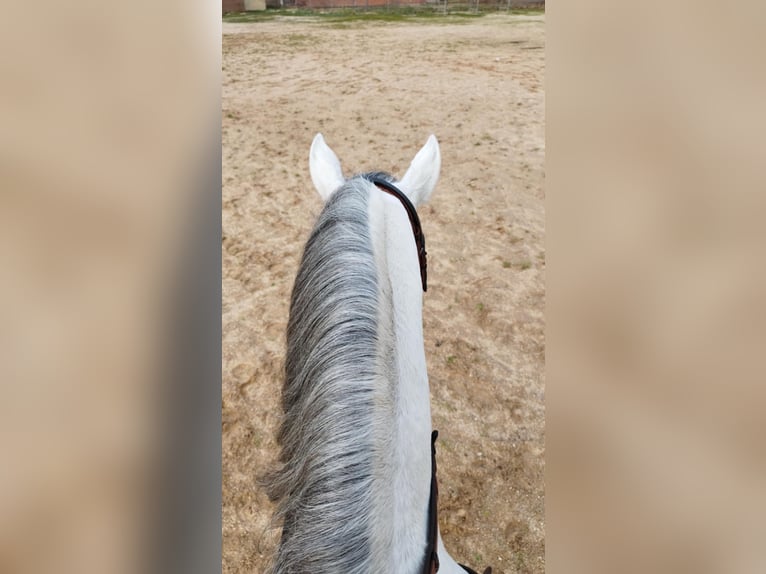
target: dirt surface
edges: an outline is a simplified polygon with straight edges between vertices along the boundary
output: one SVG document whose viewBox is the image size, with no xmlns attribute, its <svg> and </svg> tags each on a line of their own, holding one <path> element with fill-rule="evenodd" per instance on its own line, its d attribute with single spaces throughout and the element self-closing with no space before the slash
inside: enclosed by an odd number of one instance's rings
<svg viewBox="0 0 766 574">
<path fill-rule="evenodd" d="M 544 172 L 544 17 L 493 15 L 481 18 L 394 23 L 335 23 L 293 19 L 245 24 L 223 24 L 223 573 L 264 573 L 279 533 L 268 529 L 272 506 L 255 481 L 275 460 L 284 341 L 290 293 L 302 249 L 322 202 L 310 182 L 307 157 L 312 137 L 319 131 L 338 155 L 347 174 L 378 168 L 401 176 L 430 133 L 436 134 L 442 151 L 442 176 L 430 202 L 419 209 L 428 247 L 429 290 L 424 297 L 424 329 L 434 427 L 441 432 L 437 447 L 440 487 L 440 527 L 447 548 L 454 558 L 479 570 L 491 564 L 496 574 L 544 572 Z"/>
</svg>

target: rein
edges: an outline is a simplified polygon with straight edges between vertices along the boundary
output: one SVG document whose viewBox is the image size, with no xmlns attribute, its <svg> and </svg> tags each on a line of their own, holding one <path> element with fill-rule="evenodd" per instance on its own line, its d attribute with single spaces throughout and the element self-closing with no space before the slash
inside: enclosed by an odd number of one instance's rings
<svg viewBox="0 0 766 574">
<path fill-rule="evenodd" d="M 432 472 L 428 513 L 427 545 L 425 552 L 425 561 L 423 570 L 423 574 L 436 574 L 439 569 L 439 562 L 437 550 L 438 516 L 438 491 L 435 443 L 438 435 L 438 431 L 434 430 L 431 435 L 432 449 Z"/>
<path fill-rule="evenodd" d="M 394 185 L 382 178 L 373 176 L 365 177 L 382 191 L 397 198 L 402 204 L 408 215 L 417 247 L 421 278 L 423 291 L 427 292 L 427 255 L 425 245 L 425 239 L 416 209 L 406 195 Z"/>
<path fill-rule="evenodd" d="M 425 559 L 422 574 L 436 574 L 439 569 L 439 562 L 437 550 L 438 516 L 438 491 L 436 457 L 435 443 L 438 435 L 438 431 L 434 430 L 431 435 L 432 449 L 432 467 L 431 488 L 429 501 L 428 516 L 427 544 L 425 552 Z M 459 566 L 469 574 L 478 574 L 476 571 L 460 563 Z M 487 567 L 482 574 L 492 574 L 492 567 Z"/>
</svg>

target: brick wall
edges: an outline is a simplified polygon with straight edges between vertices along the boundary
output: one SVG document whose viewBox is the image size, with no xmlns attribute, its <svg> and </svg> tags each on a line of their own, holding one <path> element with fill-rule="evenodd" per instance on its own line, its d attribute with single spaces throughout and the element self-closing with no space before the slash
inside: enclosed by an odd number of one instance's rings
<svg viewBox="0 0 766 574">
<path fill-rule="evenodd" d="M 374 7 L 385 7 L 389 6 L 394 7 L 414 6 L 432 3 L 427 0 L 295 0 L 295 6 L 305 8 L 321 8 L 344 7 L 355 7 L 359 8 Z"/>
<path fill-rule="evenodd" d="M 425 5 L 432 5 L 438 3 L 438 0 L 283 0 L 284 7 L 316 8 L 347 7 L 355 7 L 359 8 L 372 7 Z M 241 12 L 245 10 L 245 0 L 222 0 L 223 6 L 223 13 L 230 12 Z M 510 7 L 537 7 L 544 8 L 545 4 L 544 0 L 511 0 Z M 494 1 L 498 5 L 507 6 L 507 0 L 480 0 L 481 7 Z M 268 8 L 277 8 L 281 5 L 279 0 L 265 0 Z M 473 0 L 465 0 L 467 6 Z"/>
<path fill-rule="evenodd" d="M 233 12 L 240 12 L 244 11 L 244 0 L 222 0 L 222 13 Z"/>
<path fill-rule="evenodd" d="M 349 8 L 384 7 L 403 7 L 407 6 L 440 5 L 443 0 L 284 0 L 285 7 L 294 7 L 316 9 L 339 7 Z M 510 8 L 545 8 L 545 0 L 510 0 Z M 486 9 L 495 8 L 500 9 L 508 6 L 508 0 L 479 0 L 479 7 Z M 447 0 L 448 7 L 463 5 L 467 8 L 473 6 L 474 0 Z M 267 0 L 267 6 L 271 7 L 278 4 L 278 0 Z"/>
</svg>

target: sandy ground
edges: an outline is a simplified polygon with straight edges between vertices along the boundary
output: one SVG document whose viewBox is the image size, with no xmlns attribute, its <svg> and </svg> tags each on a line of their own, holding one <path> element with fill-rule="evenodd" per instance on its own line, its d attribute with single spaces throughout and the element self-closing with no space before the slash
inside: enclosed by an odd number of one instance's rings
<svg viewBox="0 0 766 574">
<path fill-rule="evenodd" d="M 440 139 L 443 174 L 430 203 L 419 209 L 429 252 L 429 289 L 424 299 L 424 328 L 434 427 L 441 432 L 437 446 L 440 486 L 440 526 L 446 546 L 455 558 L 477 569 L 492 565 L 495 573 L 544 573 L 544 172 L 544 18 L 497 15 L 445 23 L 362 23 L 342 24 L 298 20 L 223 25 L 223 544 L 225 573 L 263 573 L 279 533 L 268 529 L 272 506 L 255 481 L 275 460 L 284 339 L 290 293 L 302 247 L 322 204 L 309 179 L 307 156 L 313 135 L 321 130 L 348 173 L 379 168 L 401 175 L 431 132 Z"/>
</svg>

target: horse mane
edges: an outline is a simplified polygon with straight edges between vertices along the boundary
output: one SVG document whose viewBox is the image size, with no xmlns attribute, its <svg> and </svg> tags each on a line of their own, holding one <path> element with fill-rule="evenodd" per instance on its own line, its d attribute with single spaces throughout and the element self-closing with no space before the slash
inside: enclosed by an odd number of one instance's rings
<svg viewBox="0 0 766 574">
<path fill-rule="evenodd" d="M 306 244 L 292 292 L 288 325 L 282 406 L 284 413 L 277 439 L 280 446 L 280 467 L 262 481 L 270 498 L 278 504 L 274 519 L 282 522 L 282 538 L 271 569 L 275 574 L 342 573 L 367 573 L 371 571 L 374 455 L 374 397 L 378 340 L 378 280 L 368 217 L 369 185 L 358 177 L 348 180 L 326 203 Z M 390 179 L 390 174 L 374 173 Z"/>
</svg>

